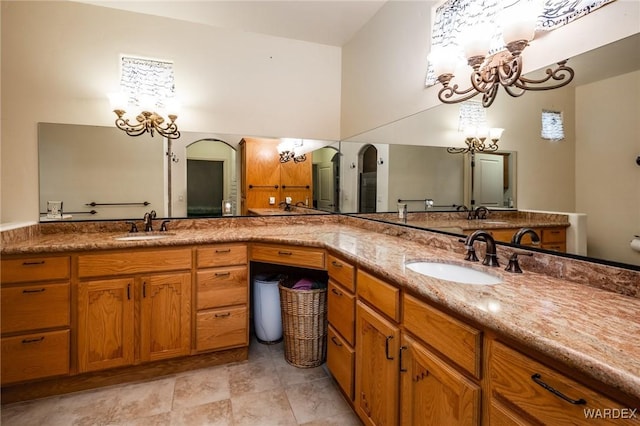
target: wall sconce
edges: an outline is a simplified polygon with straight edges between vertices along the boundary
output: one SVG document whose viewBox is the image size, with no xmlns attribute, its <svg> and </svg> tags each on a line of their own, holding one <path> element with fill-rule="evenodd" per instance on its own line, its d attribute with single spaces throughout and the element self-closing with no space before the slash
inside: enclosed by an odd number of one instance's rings
<svg viewBox="0 0 640 426">
<path fill-rule="evenodd" d="M 349 166 L 350 169 L 355 169 L 356 167 L 356 166 L 355 162 L 351 162 Z"/>
<path fill-rule="evenodd" d="M 174 152 L 166 152 L 167 157 L 169 157 L 170 161 L 175 162 L 173 163 L 177 163 L 179 162 L 179 158 L 177 156 Z"/>
<path fill-rule="evenodd" d="M 453 154 L 472 152 L 473 155 L 476 152 L 492 152 L 498 150 L 498 142 L 504 130 L 501 128 L 477 128 L 471 127 L 465 129 L 464 133 L 465 135 L 465 140 L 466 148 L 461 148 L 451 147 L 447 148 L 447 152 Z M 490 141 L 487 145 L 485 142 L 487 137 Z"/>
<path fill-rule="evenodd" d="M 482 93 L 482 105 L 486 108 L 492 104 L 501 85 L 511 97 L 519 97 L 529 90 L 539 91 L 560 88 L 571 82 L 574 76 L 574 70 L 566 65 L 566 60 L 558 63 L 556 70 L 546 69 L 546 77 L 539 79 L 529 79 L 521 76 L 523 65 L 522 52 L 534 37 L 535 25 L 539 10 L 530 3 L 522 6 L 514 6 L 504 10 L 501 17 L 503 38 L 506 44 L 506 49 L 492 55 L 488 54 L 492 31 L 488 26 L 477 25 L 473 27 L 474 31 L 468 31 L 463 37 L 462 44 L 468 65 L 473 68 L 470 78 L 471 87 L 460 91 L 458 84 L 449 85 L 457 68 L 459 55 L 456 49 L 444 48 L 434 49 L 429 56 L 438 80 L 443 85 L 438 94 L 439 101 L 450 104 L 466 101 Z M 554 80 L 550 84 L 542 86 L 550 80 Z"/>
<path fill-rule="evenodd" d="M 108 95 L 114 112 L 118 117 L 115 121 L 116 127 L 124 131 L 130 136 L 139 136 L 148 132 L 153 137 L 155 132 L 169 139 L 176 139 L 180 137 L 180 133 L 175 122 L 177 115 L 173 114 L 168 114 L 169 123 L 158 113 L 152 111 L 155 106 L 148 99 L 142 107 L 142 112 L 136 116 L 137 123 L 131 123 L 129 119 L 124 117 L 126 112 L 124 107 L 127 102 L 125 93 L 112 93 Z"/>
<path fill-rule="evenodd" d="M 378 165 L 383 165 L 384 163 L 383 159 L 381 158 L 383 157 L 380 157 L 377 162 Z"/>
</svg>

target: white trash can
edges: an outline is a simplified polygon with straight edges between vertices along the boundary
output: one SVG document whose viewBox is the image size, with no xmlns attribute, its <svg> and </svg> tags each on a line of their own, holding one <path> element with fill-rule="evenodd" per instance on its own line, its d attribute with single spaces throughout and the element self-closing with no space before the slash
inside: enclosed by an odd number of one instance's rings
<svg viewBox="0 0 640 426">
<path fill-rule="evenodd" d="M 260 343 L 267 344 L 273 344 L 282 341 L 282 325 L 281 310 L 279 290 L 279 276 L 271 274 L 259 274 L 254 277 L 253 283 L 254 315 L 254 327 L 257 339 Z"/>
</svg>

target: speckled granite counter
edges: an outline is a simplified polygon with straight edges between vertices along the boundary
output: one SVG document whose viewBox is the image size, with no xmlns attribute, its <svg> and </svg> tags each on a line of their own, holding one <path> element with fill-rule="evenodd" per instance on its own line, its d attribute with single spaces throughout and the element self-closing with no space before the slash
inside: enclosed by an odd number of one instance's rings
<svg viewBox="0 0 640 426">
<path fill-rule="evenodd" d="M 24 255 L 53 252 L 174 246 L 239 241 L 265 242 L 324 247 L 403 287 L 488 328 L 550 356 L 583 373 L 634 397 L 640 398 L 640 298 L 623 295 L 549 275 L 532 272 L 535 268 L 533 263 L 522 262 L 524 274 L 509 274 L 501 268 L 490 268 L 475 264 L 471 266 L 500 276 L 504 283 L 491 286 L 464 285 L 423 276 L 404 268 L 407 261 L 429 259 L 471 265 L 463 260 L 462 249 L 456 239 L 426 231 L 397 229 L 392 224 L 382 228 L 365 220 L 332 216 L 317 216 L 294 220 L 292 216 L 287 218 L 223 219 L 216 221 L 193 221 L 188 224 L 172 223 L 171 232 L 176 234 L 164 239 L 147 241 L 118 241 L 113 238 L 124 235 L 125 225 L 100 225 L 92 229 L 99 232 L 79 232 L 79 224 L 70 224 L 55 229 L 40 225 L 40 232 L 33 232 L 21 241 L 3 242 L 2 255 Z M 604 268 L 609 278 L 617 276 L 636 292 L 640 284 L 640 272 L 615 268 Z M 562 258 L 536 253 L 543 263 L 564 262 Z M 509 252 L 507 247 L 499 246 L 498 251 L 500 262 L 505 265 Z"/>
</svg>

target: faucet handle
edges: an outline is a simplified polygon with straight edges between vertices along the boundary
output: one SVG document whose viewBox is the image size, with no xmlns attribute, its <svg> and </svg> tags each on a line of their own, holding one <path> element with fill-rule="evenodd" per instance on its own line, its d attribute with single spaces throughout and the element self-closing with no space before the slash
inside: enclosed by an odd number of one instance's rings
<svg viewBox="0 0 640 426">
<path fill-rule="evenodd" d="M 505 271 L 515 273 L 521 273 L 523 272 L 521 268 L 520 267 L 518 260 L 518 255 L 529 256 L 533 256 L 533 253 L 529 252 L 521 252 L 515 251 L 510 257 L 508 265 L 505 269 Z"/>
<path fill-rule="evenodd" d="M 127 221 L 124 223 L 132 225 L 131 226 L 129 233 L 134 233 L 138 232 L 138 230 L 135 222 L 131 221 Z"/>
</svg>

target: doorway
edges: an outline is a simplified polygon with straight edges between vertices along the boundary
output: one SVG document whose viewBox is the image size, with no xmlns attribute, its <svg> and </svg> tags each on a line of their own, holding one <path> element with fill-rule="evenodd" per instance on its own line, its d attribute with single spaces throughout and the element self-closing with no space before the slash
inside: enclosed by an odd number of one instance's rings
<svg viewBox="0 0 640 426">
<path fill-rule="evenodd" d="M 377 186 L 377 156 L 378 151 L 373 145 L 369 145 L 363 149 L 359 157 L 361 168 L 359 176 L 359 185 L 358 189 L 359 197 L 359 213 L 367 213 L 376 212 Z"/>
<path fill-rule="evenodd" d="M 189 184 L 187 187 L 187 217 L 201 217 L 222 216 L 222 206 L 224 182 L 224 161 L 210 160 L 187 159 L 187 181 Z"/>
</svg>

